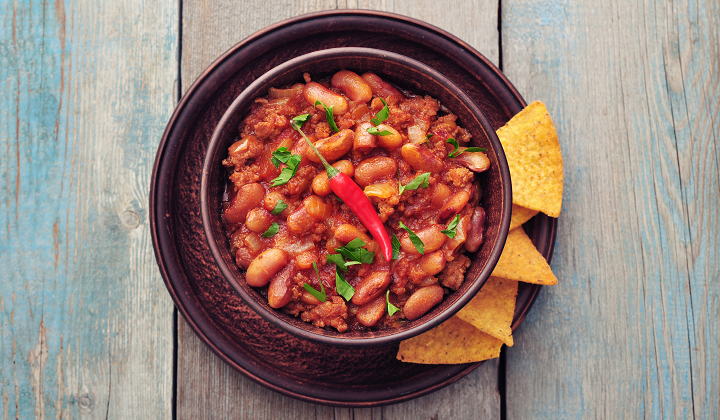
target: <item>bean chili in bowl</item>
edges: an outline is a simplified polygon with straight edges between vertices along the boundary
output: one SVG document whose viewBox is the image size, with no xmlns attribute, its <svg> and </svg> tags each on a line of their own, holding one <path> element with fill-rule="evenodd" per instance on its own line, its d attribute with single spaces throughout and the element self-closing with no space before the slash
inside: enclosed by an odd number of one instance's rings
<svg viewBox="0 0 720 420">
<path fill-rule="evenodd" d="M 458 124 L 458 118 L 445 104 L 422 92 L 402 90 L 374 72 L 354 72 L 346 68 L 314 78 L 306 71 L 297 83 L 269 87 L 267 96 L 254 99 L 240 121 L 225 124 L 224 133 L 235 129 L 235 138 L 221 163 L 227 169 L 225 189 L 221 202 L 221 220 L 231 258 L 245 274 L 243 281 L 273 308 L 334 335 L 375 336 L 407 329 L 409 323 L 422 318 L 459 289 L 470 290 L 464 283 L 473 253 L 482 246 L 487 216 L 482 204 L 481 174 L 493 167 L 485 149 L 471 145 L 472 133 Z M 478 267 L 470 278 L 477 280 Z"/>
</svg>

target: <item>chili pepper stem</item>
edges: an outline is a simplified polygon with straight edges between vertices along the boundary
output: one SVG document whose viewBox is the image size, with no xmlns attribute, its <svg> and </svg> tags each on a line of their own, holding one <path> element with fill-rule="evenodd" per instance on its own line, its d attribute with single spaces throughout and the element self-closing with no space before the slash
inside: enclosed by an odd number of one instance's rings
<svg viewBox="0 0 720 420">
<path fill-rule="evenodd" d="M 296 129 L 302 136 L 310 147 L 319 158 L 323 164 L 325 168 L 328 175 L 328 178 L 332 178 L 339 174 L 339 170 L 330 165 L 320 153 L 314 145 L 299 127 L 295 124 L 291 123 L 294 129 Z"/>
</svg>

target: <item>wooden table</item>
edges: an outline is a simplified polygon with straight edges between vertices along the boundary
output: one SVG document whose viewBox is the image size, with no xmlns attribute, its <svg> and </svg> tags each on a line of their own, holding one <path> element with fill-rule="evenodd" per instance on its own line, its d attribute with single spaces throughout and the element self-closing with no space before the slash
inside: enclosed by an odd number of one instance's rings
<svg viewBox="0 0 720 420">
<path fill-rule="evenodd" d="M 720 30 L 720 5 L 705 1 L 516 0 L 344 2 L 213 1 L 6 1 L 1 2 L 0 87 L 0 365 L 2 418 L 96 418 L 401 419 L 720 418 Z M 394 12 L 427 21 L 467 41 L 500 67 L 527 100 L 544 100 L 555 122 L 566 163 L 564 202 L 552 266 L 561 284 L 543 289 L 530 315 L 515 335 L 515 346 L 466 377 L 439 392 L 398 405 L 364 410 L 311 405 L 271 392 L 230 369 L 204 346 L 175 310 L 158 272 L 149 235 L 148 196 L 152 164 L 162 132 L 182 92 L 222 52 L 257 30 L 284 19 L 315 10 L 356 7 Z"/>
</svg>

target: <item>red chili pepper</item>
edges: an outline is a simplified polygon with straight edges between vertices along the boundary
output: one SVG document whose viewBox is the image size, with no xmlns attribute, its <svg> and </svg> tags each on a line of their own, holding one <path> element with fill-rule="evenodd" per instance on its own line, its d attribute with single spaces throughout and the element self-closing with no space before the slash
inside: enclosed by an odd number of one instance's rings
<svg viewBox="0 0 720 420">
<path fill-rule="evenodd" d="M 331 187 L 334 192 L 351 209 L 370 232 L 374 238 L 380 244 L 381 250 L 386 261 L 390 261 L 392 257 L 392 251 L 390 239 L 383 224 L 371 202 L 357 184 L 347 175 L 334 168 L 338 173 L 331 177 L 330 171 L 328 171 L 328 176 Z"/>
<path fill-rule="evenodd" d="M 348 176 L 330 165 L 319 152 L 315 146 L 295 123 L 295 119 L 290 124 L 300 133 L 307 143 L 320 159 L 325 167 L 332 190 L 356 215 L 370 232 L 374 238 L 379 244 L 384 257 L 387 261 L 391 261 L 392 257 L 392 249 L 390 239 L 384 226 L 371 202 L 357 184 Z M 295 118 L 306 117 L 300 122 L 304 122 L 307 118 L 306 114 Z"/>
</svg>

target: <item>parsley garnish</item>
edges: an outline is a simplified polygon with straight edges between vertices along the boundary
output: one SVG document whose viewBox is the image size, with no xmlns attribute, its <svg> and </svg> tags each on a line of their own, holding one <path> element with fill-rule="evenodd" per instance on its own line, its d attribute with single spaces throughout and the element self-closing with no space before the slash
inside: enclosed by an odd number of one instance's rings
<svg viewBox="0 0 720 420">
<path fill-rule="evenodd" d="M 289 205 L 285 204 L 283 200 L 279 200 L 271 212 L 272 215 L 278 215 L 282 213 L 288 206 Z"/>
<path fill-rule="evenodd" d="M 339 294 L 347 301 L 351 300 L 355 293 L 354 289 L 344 278 L 340 272 L 336 270 L 336 289 Z"/>
<path fill-rule="evenodd" d="M 382 131 L 377 127 L 370 127 L 366 129 L 369 134 L 381 136 L 385 136 L 393 134 L 393 133 L 387 130 L 382 130 Z"/>
<path fill-rule="evenodd" d="M 418 251 L 419 253 L 424 255 L 424 244 L 420 238 L 409 228 L 406 226 L 401 222 L 399 222 L 399 227 L 407 231 L 409 235 L 409 238 Z"/>
<path fill-rule="evenodd" d="M 278 169 L 281 163 L 286 163 L 291 158 L 292 154 L 286 147 L 280 147 L 272 153 L 271 163 Z"/>
<path fill-rule="evenodd" d="M 329 107 L 323 104 L 320 100 L 316 100 L 315 105 L 315 106 L 320 105 L 325 109 L 326 117 L 326 119 L 332 131 L 336 132 L 340 131 L 336 124 L 334 119 L 333 110 L 334 106 Z"/>
<path fill-rule="evenodd" d="M 279 225 L 277 222 L 273 222 L 270 226 L 261 236 L 264 238 L 269 238 L 274 236 L 278 233 L 279 229 Z"/>
<path fill-rule="evenodd" d="M 291 155 L 289 159 L 287 159 L 286 164 L 287 166 L 281 171 L 280 175 L 273 180 L 272 186 L 278 186 L 286 184 L 296 173 L 300 162 L 303 156 L 300 155 Z"/>
<path fill-rule="evenodd" d="M 291 125 L 297 130 L 299 130 L 303 125 L 311 116 L 310 114 L 301 114 L 291 119 Z"/>
<path fill-rule="evenodd" d="M 321 287 L 321 291 L 317 291 L 311 286 L 307 283 L 303 284 L 303 288 L 307 291 L 314 297 L 323 303 L 327 300 L 326 295 L 322 281 L 320 280 L 319 271 L 316 262 L 313 262 L 313 266 L 316 272 L 318 279 L 319 284 L 320 283 Z"/>
<path fill-rule="evenodd" d="M 362 239 L 356 238 L 346 245 L 346 246 L 339 248 L 334 249 L 340 254 L 347 260 L 352 261 L 356 261 L 361 263 L 372 264 L 374 260 L 374 253 L 362 248 L 363 246 L 367 245 Z"/>
<path fill-rule="evenodd" d="M 418 176 L 411 182 L 404 186 L 399 182 L 399 192 L 400 196 L 405 190 L 416 190 L 419 188 L 425 188 L 429 187 L 428 181 L 430 176 L 429 172 L 422 174 Z"/>
<path fill-rule="evenodd" d="M 393 233 L 391 242 L 392 250 L 392 259 L 394 260 L 398 259 L 401 246 L 399 241 L 396 235 Z"/>
<path fill-rule="evenodd" d="M 426 142 L 435 135 L 431 133 L 428 134 L 426 134 Z"/>
<path fill-rule="evenodd" d="M 447 157 L 454 158 L 465 152 L 486 152 L 487 150 L 486 148 L 474 147 L 469 147 L 459 151 L 459 145 L 457 141 L 453 138 L 447 138 L 447 142 L 454 146 L 454 149 Z"/>
<path fill-rule="evenodd" d="M 380 125 L 383 122 L 388 119 L 389 115 L 389 108 L 387 104 L 384 99 L 380 98 L 380 99 L 384 105 L 384 107 L 376 114 L 375 118 L 371 118 L 371 122 L 376 126 Z"/>
<path fill-rule="evenodd" d="M 358 261 L 345 261 L 342 255 L 338 254 L 328 254 L 326 258 L 328 263 L 333 263 L 344 272 L 347 272 L 347 267 L 353 265 L 362 264 Z"/>
<path fill-rule="evenodd" d="M 447 230 L 442 230 L 441 232 L 449 237 L 449 238 L 454 239 L 459 221 L 459 215 L 456 215 L 454 219 L 449 223 Z"/>
<path fill-rule="evenodd" d="M 400 311 L 400 309 L 394 305 L 390 303 L 389 298 L 389 292 L 390 294 L 389 288 L 386 293 L 386 297 L 387 309 L 389 316 L 393 316 L 396 312 Z"/>
</svg>

